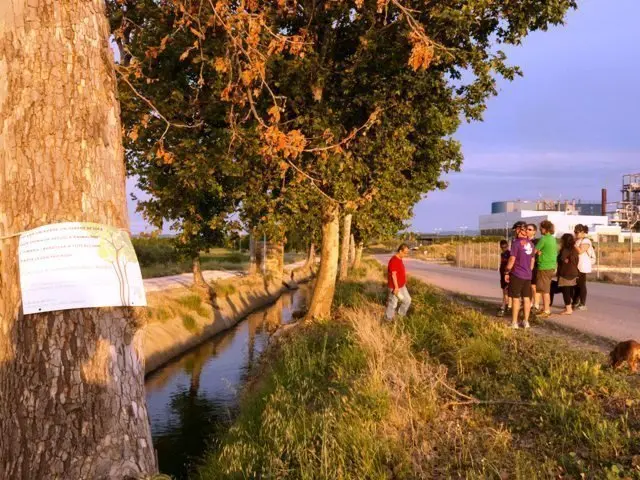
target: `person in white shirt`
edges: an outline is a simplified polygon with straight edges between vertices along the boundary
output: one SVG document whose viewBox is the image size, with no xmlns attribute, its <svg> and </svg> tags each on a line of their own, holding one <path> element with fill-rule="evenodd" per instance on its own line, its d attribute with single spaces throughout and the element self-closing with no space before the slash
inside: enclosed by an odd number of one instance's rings
<svg viewBox="0 0 640 480">
<path fill-rule="evenodd" d="M 591 240 L 587 238 L 588 228 L 586 225 L 579 224 L 574 227 L 574 233 L 576 240 L 575 247 L 579 254 L 579 261 L 578 266 L 579 274 L 573 300 L 573 308 L 579 310 L 587 310 L 586 304 L 587 296 L 587 281 L 586 277 L 588 273 L 591 273 L 593 260 L 595 259 L 595 252 Z"/>
</svg>

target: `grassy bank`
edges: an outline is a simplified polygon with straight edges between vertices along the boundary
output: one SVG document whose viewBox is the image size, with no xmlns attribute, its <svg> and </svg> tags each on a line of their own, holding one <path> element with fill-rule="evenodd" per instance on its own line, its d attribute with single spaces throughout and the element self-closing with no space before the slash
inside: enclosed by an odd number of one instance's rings
<svg viewBox="0 0 640 480">
<path fill-rule="evenodd" d="M 409 317 L 392 324 L 381 324 L 384 295 L 379 269 L 369 266 L 338 287 L 335 318 L 300 326 L 266 358 L 267 371 L 245 396 L 239 416 L 227 434 L 215 444 L 195 478 L 387 479 L 442 478 L 590 478 L 595 479 L 640 478 L 640 414 L 637 384 L 624 372 L 613 372 L 603 366 L 604 356 L 572 349 L 562 342 L 521 331 L 512 332 L 493 319 L 453 303 L 423 283 L 410 282 L 414 305 Z"/>
</svg>

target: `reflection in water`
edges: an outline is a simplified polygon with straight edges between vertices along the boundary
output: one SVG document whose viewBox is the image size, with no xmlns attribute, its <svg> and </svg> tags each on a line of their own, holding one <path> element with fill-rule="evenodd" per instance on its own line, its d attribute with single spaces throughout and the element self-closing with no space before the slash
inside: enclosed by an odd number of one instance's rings
<svg viewBox="0 0 640 480">
<path fill-rule="evenodd" d="M 272 305 L 252 314 L 233 328 L 220 334 L 148 376 L 146 380 L 147 402 L 154 445 L 158 454 L 160 471 L 180 479 L 188 477 L 189 469 L 197 463 L 206 449 L 219 435 L 225 431 L 237 408 L 238 394 L 252 369 L 267 345 L 270 337 L 280 325 L 292 322 L 292 313 L 305 309 L 310 293 L 310 285 L 302 285 L 300 290 L 283 295 Z"/>
</svg>

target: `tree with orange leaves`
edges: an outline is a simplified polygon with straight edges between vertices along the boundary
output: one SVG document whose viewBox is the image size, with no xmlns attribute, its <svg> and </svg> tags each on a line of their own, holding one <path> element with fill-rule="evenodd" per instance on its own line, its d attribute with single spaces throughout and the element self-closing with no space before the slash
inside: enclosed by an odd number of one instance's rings
<svg viewBox="0 0 640 480">
<path fill-rule="evenodd" d="M 257 174 L 258 180 L 278 175 L 290 198 L 296 199 L 295 191 L 308 196 L 309 189 L 323 201 L 322 216 L 323 245 L 321 266 L 309 315 L 326 316 L 330 309 L 337 267 L 338 224 L 341 213 L 358 210 L 396 184 L 408 185 L 413 195 L 443 185 L 438 179 L 442 172 L 460 167 L 460 148 L 451 138 L 461 119 L 479 120 L 488 98 L 496 93 L 495 78 L 500 75 L 512 80 L 520 71 L 508 65 L 497 44 L 518 44 L 528 32 L 561 23 L 567 10 L 577 5 L 574 0 L 544 0 L 536 3 L 525 0 L 468 0 L 454 4 L 446 1 L 389 0 L 323 1 L 311 0 L 266 2 L 254 0 L 231 3 L 227 0 L 169 0 L 161 3 L 118 0 L 121 22 L 114 36 L 123 44 L 152 26 L 151 22 L 127 22 L 130 13 L 140 9 L 161 10 L 175 31 L 191 39 L 180 43 L 180 61 L 197 66 L 188 88 L 203 92 L 211 82 L 225 82 L 219 98 L 229 106 L 226 120 L 230 134 L 230 149 L 248 141 L 255 148 L 247 171 Z M 119 71 L 124 82 L 144 79 L 143 62 L 137 61 Z M 171 33 L 149 44 L 150 55 L 161 57 L 163 48 L 175 48 Z M 170 128 L 171 122 L 159 110 L 154 119 Z M 164 154 L 163 137 L 159 136 L 155 147 Z M 264 185 L 264 192 L 273 192 L 271 185 Z"/>
</svg>

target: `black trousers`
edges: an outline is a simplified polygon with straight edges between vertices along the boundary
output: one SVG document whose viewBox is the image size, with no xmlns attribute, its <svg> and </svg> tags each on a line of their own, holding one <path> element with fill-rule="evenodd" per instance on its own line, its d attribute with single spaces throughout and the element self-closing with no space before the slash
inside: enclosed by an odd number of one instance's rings
<svg viewBox="0 0 640 480">
<path fill-rule="evenodd" d="M 587 281 L 585 273 L 579 273 L 577 280 L 577 285 L 574 292 L 573 297 L 573 304 L 575 305 L 579 301 L 581 305 L 586 305 L 587 291 Z"/>
<path fill-rule="evenodd" d="M 560 287 L 560 289 L 562 293 L 565 306 L 571 305 L 572 303 L 572 298 L 574 293 L 575 287 L 571 286 L 566 286 L 568 287 Z"/>
</svg>

